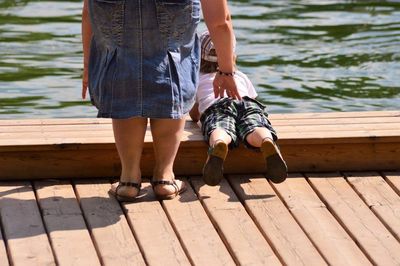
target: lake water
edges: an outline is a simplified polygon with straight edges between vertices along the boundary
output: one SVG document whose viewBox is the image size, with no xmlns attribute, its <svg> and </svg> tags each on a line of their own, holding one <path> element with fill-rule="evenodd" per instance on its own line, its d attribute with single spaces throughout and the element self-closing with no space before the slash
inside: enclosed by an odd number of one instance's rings
<svg viewBox="0 0 400 266">
<path fill-rule="evenodd" d="M 400 99 L 400 1 L 339 1 L 307 0 L 298 1 L 234 0 L 229 1 L 238 42 L 237 52 L 239 68 L 248 75 L 256 87 L 261 101 L 267 104 L 270 112 L 276 113 L 345 111 L 391 110 L 399 109 Z M 80 100 L 82 57 L 80 28 L 82 1 L 58 1 L 0 0 L 0 119 L 63 117 L 95 117 L 96 111 L 88 101 Z"/>
</svg>

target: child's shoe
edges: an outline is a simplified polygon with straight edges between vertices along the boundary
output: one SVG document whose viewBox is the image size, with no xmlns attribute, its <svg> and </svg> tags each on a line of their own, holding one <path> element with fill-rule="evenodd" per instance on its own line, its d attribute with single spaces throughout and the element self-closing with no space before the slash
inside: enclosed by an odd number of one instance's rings
<svg viewBox="0 0 400 266">
<path fill-rule="evenodd" d="M 219 184 L 223 178 L 223 164 L 228 152 L 228 148 L 227 144 L 222 141 L 215 143 L 214 146 L 209 148 L 208 153 L 208 157 L 206 162 L 203 168 L 203 179 L 206 184 L 210 186 L 215 186 Z"/>
<path fill-rule="evenodd" d="M 285 162 L 283 159 L 279 149 L 272 139 L 267 138 L 262 141 L 261 150 L 266 162 L 267 167 L 266 174 L 268 178 L 270 178 L 273 183 L 281 183 L 286 179 L 288 170 Z"/>
</svg>

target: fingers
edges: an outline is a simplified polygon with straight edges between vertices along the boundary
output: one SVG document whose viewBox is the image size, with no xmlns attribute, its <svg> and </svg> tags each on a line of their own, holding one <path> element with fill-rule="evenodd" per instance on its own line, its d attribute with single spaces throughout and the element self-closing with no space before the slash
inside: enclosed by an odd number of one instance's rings
<svg viewBox="0 0 400 266">
<path fill-rule="evenodd" d="M 215 82 L 213 83 L 214 97 L 217 98 L 218 98 L 219 92 L 219 87 Z"/>
<path fill-rule="evenodd" d="M 214 80 L 213 85 L 214 94 L 215 98 L 221 97 L 222 98 L 223 98 L 225 93 L 227 97 L 229 97 L 235 99 L 242 100 L 242 98 L 239 93 L 234 79 L 231 77 L 221 76 L 217 74 Z"/>
</svg>

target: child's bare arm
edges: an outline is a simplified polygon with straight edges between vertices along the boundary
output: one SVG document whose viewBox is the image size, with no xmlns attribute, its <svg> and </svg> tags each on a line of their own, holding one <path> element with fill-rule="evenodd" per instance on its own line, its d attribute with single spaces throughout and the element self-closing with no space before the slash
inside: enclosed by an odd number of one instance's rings
<svg viewBox="0 0 400 266">
<path fill-rule="evenodd" d="M 193 121 L 195 122 L 199 121 L 200 117 L 200 112 L 199 114 L 198 106 L 199 106 L 197 102 L 196 102 L 190 111 L 189 114 Z"/>
</svg>

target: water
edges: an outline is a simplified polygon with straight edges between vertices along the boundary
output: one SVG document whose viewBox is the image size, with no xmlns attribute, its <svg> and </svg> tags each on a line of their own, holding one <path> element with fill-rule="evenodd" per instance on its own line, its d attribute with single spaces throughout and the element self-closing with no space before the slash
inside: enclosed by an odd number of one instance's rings
<svg viewBox="0 0 400 266">
<path fill-rule="evenodd" d="M 237 52 L 239 69 L 248 74 L 258 91 L 260 100 L 267 104 L 271 113 L 387 110 L 400 109 L 400 1 L 342 1 L 302 0 L 295 1 L 283 0 L 277 1 L 257 0 L 250 1 L 229 0 L 238 42 Z M 80 27 L 81 1 L 60 1 L 0 0 L 0 119 L 63 117 L 94 117 L 97 111 L 88 102 L 80 99 L 82 58 Z"/>
</svg>

